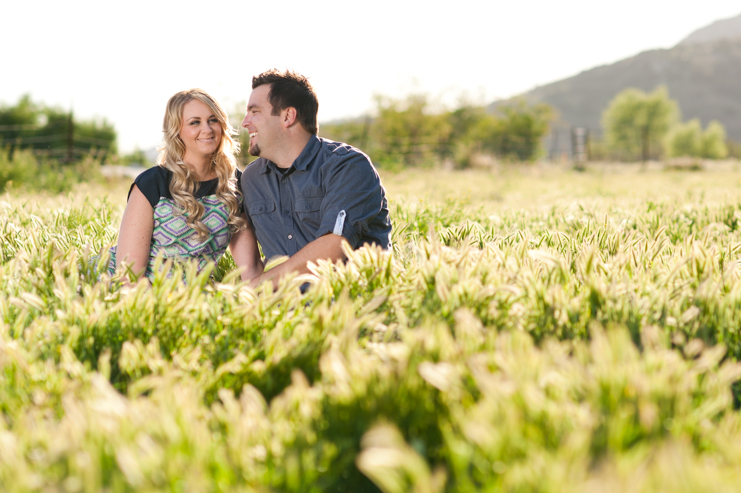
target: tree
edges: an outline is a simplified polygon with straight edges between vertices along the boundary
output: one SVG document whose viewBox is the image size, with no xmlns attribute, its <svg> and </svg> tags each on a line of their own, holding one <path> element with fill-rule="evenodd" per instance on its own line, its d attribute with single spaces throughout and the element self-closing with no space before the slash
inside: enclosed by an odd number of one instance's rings
<svg viewBox="0 0 741 493">
<path fill-rule="evenodd" d="M 40 109 L 37 105 L 32 102 L 29 95 L 23 95 L 15 106 L 0 106 L 0 147 L 8 148 L 9 158 L 12 159 L 15 149 L 21 147 L 23 142 L 32 138 L 39 123 Z"/>
<path fill-rule="evenodd" d="M 448 160 L 457 168 L 466 168 L 471 166 L 476 155 L 483 153 L 483 141 L 488 135 L 485 129 L 491 128 L 492 124 L 496 118 L 492 115 L 487 113 L 484 107 L 463 102 L 459 107 L 447 113 L 446 118 L 450 131 L 440 149 L 443 159 Z"/>
<path fill-rule="evenodd" d="M 525 161 L 532 161 L 537 158 L 541 150 L 541 142 L 543 137 L 548 131 L 550 122 L 554 115 L 553 109 L 545 103 L 529 104 L 523 100 L 518 100 L 512 103 L 500 106 L 497 110 L 497 114 L 494 120 L 482 121 L 477 130 L 483 142 L 484 150 L 491 152 L 503 159 Z"/>
<path fill-rule="evenodd" d="M 375 162 L 383 166 L 453 163 L 456 167 L 463 168 L 470 166 L 476 154 L 492 154 L 506 160 L 523 161 L 533 160 L 539 155 L 542 138 L 548 130 L 553 113 L 551 107 L 545 104 L 530 105 L 520 100 L 500 106 L 496 114 L 487 113 L 485 107 L 464 102 L 453 110 L 434 109 L 426 95 L 412 94 L 403 99 L 396 99 L 380 96 L 376 98 L 377 114 L 375 118 L 366 117 L 320 126 L 321 135 L 358 146 L 370 155 Z"/>
<path fill-rule="evenodd" d="M 370 130 L 372 123 L 372 119 L 368 114 L 351 119 L 321 124 L 319 128 L 319 135 L 325 136 L 331 140 L 347 143 L 365 151 L 369 145 Z"/>
<path fill-rule="evenodd" d="M 708 125 L 705 131 L 702 135 L 701 142 L 701 157 L 708 159 L 722 159 L 728 156 L 728 148 L 726 144 L 726 132 L 724 127 L 720 122 L 713 120 Z"/>
<path fill-rule="evenodd" d="M 652 150 L 659 148 L 671 126 L 679 119 L 680 112 L 677 103 L 670 99 L 666 88 L 662 86 L 648 94 L 632 87 L 621 92 L 612 100 L 602 116 L 602 124 L 605 130 L 609 147 L 620 152 L 626 152 L 634 156 L 640 152 L 641 160 L 645 163 L 652 154 Z"/>
<path fill-rule="evenodd" d="M 71 113 L 33 102 L 28 95 L 23 95 L 15 106 L 0 106 L 0 147 L 8 147 L 10 157 L 17 148 L 31 149 L 36 153 L 43 153 L 55 157 L 64 158 L 68 161 L 95 151 L 104 159 L 109 153 L 116 153 L 116 132 L 113 126 L 105 120 L 75 120 Z"/>
<path fill-rule="evenodd" d="M 675 125 L 668 134 L 665 142 L 667 154 L 671 157 L 679 157 L 684 156 L 711 159 L 722 159 L 728 155 L 728 149 L 726 143 L 726 133 L 723 125 L 716 121 L 711 121 L 703 133 L 699 119 L 694 119 L 684 123 Z"/>
<path fill-rule="evenodd" d="M 701 155 L 702 137 L 702 131 L 700 122 L 697 118 L 684 123 L 680 123 L 676 125 L 668 132 L 665 143 L 666 154 L 670 157 L 697 157 Z"/>
<path fill-rule="evenodd" d="M 422 94 L 410 94 L 403 101 L 380 96 L 376 97 L 377 115 L 370 130 L 372 144 L 368 152 L 379 162 L 400 162 L 406 165 L 414 165 L 425 164 L 437 160 L 451 130 L 444 113 L 435 112 L 431 109 L 427 96 Z"/>
</svg>

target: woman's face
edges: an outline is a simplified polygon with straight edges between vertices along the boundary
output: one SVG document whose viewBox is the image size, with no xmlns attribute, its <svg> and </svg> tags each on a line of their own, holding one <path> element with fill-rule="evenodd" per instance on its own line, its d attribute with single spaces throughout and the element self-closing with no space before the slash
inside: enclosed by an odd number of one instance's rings
<svg viewBox="0 0 741 493">
<path fill-rule="evenodd" d="M 183 118 L 179 136 L 185 145 L 185 155 L 195 157 L 210 156 L 218 149 L 222 135 L 222 127 L 217 118 L 206 104 L 198 100 L 191 100 L 183 106 Z"/>
</svg>

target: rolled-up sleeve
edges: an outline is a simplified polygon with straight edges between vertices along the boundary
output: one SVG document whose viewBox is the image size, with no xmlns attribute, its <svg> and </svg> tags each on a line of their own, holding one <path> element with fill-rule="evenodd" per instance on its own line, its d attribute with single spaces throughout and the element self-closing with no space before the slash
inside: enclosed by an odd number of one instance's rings
<svg viewBox="0 0 741 493">
<path fill-rule="evenodd" d="M 379 177 L 367 156 L 360 152 L 351 152 L 344 156 L 337 156 L 324 170 L 325 195 L 320 206 L 321 224 L 317 232 L 317 236 L 340 232 L 353 248 L 357 248 L 363 237 L 368 234 L 370 225 L 384 206 L 384 193 Z"/>
</svg>

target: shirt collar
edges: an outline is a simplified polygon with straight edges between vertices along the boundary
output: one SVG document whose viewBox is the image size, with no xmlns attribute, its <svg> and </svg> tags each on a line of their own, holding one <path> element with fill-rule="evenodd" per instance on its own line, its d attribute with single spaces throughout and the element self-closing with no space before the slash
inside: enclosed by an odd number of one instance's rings
<svg viewBox="0 0 741 493">
<path fill-rule="evenodd" d="M 261 167 L 260 174 L 264 174 L 269 173 L 270 169 L 268 165 L 272 162 L 266 159 L 259 159 L 253 164 L 257 164 Z"/>
<path fill-rule="evenodd" d="M 306 170 L 308 165 L 316 155 L 321 147 L 321 139 L 315 135 L 311 135 L 303 150 L 292 164 L 295 170 Z M 266 159 L 261 159 L 260 165 L 261 167 L 260 174 L 265 174 L 271 171 L 271 168 L 277 168 L 276 164 Z"/>
<path fill-rule="evenodd" d="M 321 140 L 315 135 L 311 135 L 306 145 L 303 150 L 293 163 L 293 167 L 297 170 L 306 170 L 307 166 L 314 158 L 318 152 L 321 146 Z"/>
</svg>

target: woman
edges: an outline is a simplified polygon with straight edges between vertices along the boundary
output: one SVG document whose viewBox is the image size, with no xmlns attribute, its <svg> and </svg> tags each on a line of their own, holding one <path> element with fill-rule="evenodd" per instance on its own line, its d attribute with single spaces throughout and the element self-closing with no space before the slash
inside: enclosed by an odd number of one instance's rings
<svg viewBox="0 0 741 493">
<path fill-rule="evenodd" d="M 125 263 L 137 275 L 143 275 L 152 280 L 154 261 L 158 255 L 178 261 L 197 260 L 199 271 L 209 262 L 217 262 L 228 246 L 238 267 L 242 268 L 242 279 L 247 282 L 260 275 L 263 269 L 255 239 L 243 211 L 239 171 L 234 156 L 240 145 L 231 138 L 236 133 L 228 122 L 226 113 L 214 99 L 200 88 L 178 92 L 168 101 L 163 124 L 164 141 L 157 161 L 158 165 L 140 174 L 131 187 L 126 208 L 122 219 L 117 246 L 111 249 L 110 272 Z"/>
</svg>

